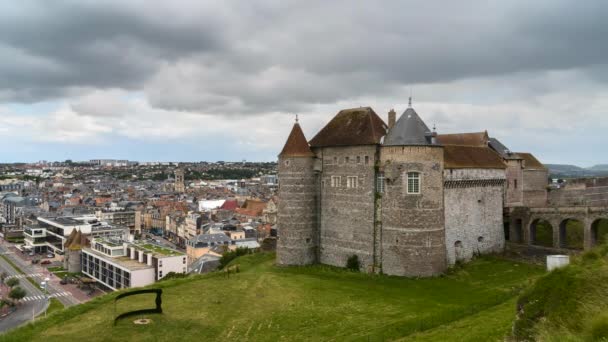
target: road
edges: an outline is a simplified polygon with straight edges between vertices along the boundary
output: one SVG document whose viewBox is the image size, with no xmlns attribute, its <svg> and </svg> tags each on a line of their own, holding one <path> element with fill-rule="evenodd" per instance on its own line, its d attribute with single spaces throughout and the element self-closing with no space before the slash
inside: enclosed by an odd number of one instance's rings
<svg viewBox="0 0 608 342">
<path fill-rule="evenodd" d="M 32 318 L 38 315 L 45 309 L 48 302 L 44 300 L 24 301 L 19 304 L 17 310 L 0 321 L 0 332 L 3 332 L 32 320 Z M 20 279 L 20 286 L 25 289 L 27 296 L 44 296 L 43 292 L 37 288 L 35 286 L 25 279 Z M 0 258 L 0 269 L 11 276 L 17 276 L 21 274 L 2 258 Z"/>
<path fill-rule="evenodd" d="M 0 245 L 0 253 L 5 255 L 7 257 L 26 274 L 35 280 L 39 284 L 44 281 L 45 278 L 51 278 L 47 289 L 50 296 L 55 297 L 66 307 L 67 307 L 81 303 L 77 299 L 70 295 L 65 296 L 66 292 L 62 289 L 58 283 L 59 279 L 54 275 L 43 267 L 33 265 L 24 261 L 20 258 L 16 256 L 11 252 L 4 245 Z M 20 283 L 27 283 L 31 285 L 26 279 Z M 42 291 L 35 289 L 42 295 Z"/>
</svg>

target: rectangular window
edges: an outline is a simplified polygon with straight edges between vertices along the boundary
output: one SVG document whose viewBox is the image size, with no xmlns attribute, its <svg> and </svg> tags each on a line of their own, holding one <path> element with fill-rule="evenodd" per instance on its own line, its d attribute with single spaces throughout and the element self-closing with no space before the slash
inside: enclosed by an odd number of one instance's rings
<svg viewBox="0 0 608 342">
<path fill-rule="evenodd" d="M 383 172 L 379 172 L 377 175 L 376 182 L 376 192 L 379 193 L 384 193 L 384 174 Z"/>
<path fill-rule="evenodd" d="M 356 176 L 347 176 L 347 188 L 357 188 L 358 186 L 358 177 Z"/>
<path fill-rule="evenodd" d="M 369 156 L 365 156 L 364 158 L 365 162 L 365 165 L 368 165 L 369 163 Z"/>
<path fill-rule="evenodd" d="M 345 163 L 349 163 L 350 161 L 350 157 L 346 156 L 348 157 L 345 157 Z"/>
<path fill-rule="evenodd" d="M 334 187 L 340 187 L 341 183 L 341 177 L 339 176 L 331 176 L 331 186 Z"/>
<path fill-rule="evenodd" d="M 514 182 L 514 188 L 517 189 L 517 179 L 515 179 Z"/>
<path fill-rule="evenodd" d="M 361 160 L 360 161 L 360 156 L 356 156 L 356 163 L 359 164 L 360 164 Z"/>
<path fill-rule="evenodd" d="M 408 172 L 407 175 L 407 193 L 410 194 L 419 194 L 420 192 L 420 174 L 417 172 Z"/>
<path fill-rule="evenodd" d="M 338 163 L 338 158 L 337 157 L 333 157 L 333 163 L 337 165 Z"/>
</svg>

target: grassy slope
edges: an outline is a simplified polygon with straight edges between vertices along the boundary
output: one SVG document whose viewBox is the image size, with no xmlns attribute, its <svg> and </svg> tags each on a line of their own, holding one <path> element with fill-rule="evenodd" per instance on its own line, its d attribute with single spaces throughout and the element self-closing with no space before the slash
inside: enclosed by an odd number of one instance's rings
<svg viewBox="0 0 608 342">
<path fill-rule="evenodd" d="M 483 310 L 492 316 L 492 328 L 476 332 L 480 339 L 498 337 L 507 331 L 513 317 L 512 299 L 516 290 L 540 274 L 541 270 L 532 266 L 496 259 L 486 258 L 474 261 L 455 273 L 441 278 L 415 280 L 396 277 L 375 276 L 353 273 L 326 266 L 291 268 L 276 268 L 273 254 L 257 254 L 238 259 L 242 272 L 228 277 L 216 274 L 186 279 L 177 279 L 159 283 L 154 287 L 163 287 L 163 315 L 149 315 L 154 321 L 150 326 L 134 326 L 129 318 L 119 322 L 117 326 L 112 327 L 114 294 L 95 299 L 91 302 L 55 313 L 46 320 L 18 329 L 0 339 L 17 341 L 30 340 L 72 340 L 86 336 L 88 341 L 114 340 L 188 340 L 201 339 L 224 340 L 325 340 L 329 339 L 368 340 L 395 339 L 405 337 L 417 331 L 426 331 L 420 337 L 442 334 L 444 340 L 463 340 L 460 333 L 470 333 L 468 326 L 482 319 L 477 313 Z M 140 298 L 136 296 L 119 301 L 118 312 L 154 305 L 152 297 Z M 446 324 L 459 333 L 453 334 L 438 327 Z"/>
<path fill-rule="evenodd" d="M 524 292 L 518 302 L 518 306 L 522 309 L 515 325 L 515 337 L 520 340 L 567 341 L 595 340 L 603 338 L 608 341 L 608 274 L 608 246 L 604 245 L 584 254 L 580 257 L 574 259 L 570 266 L 554 271 L 539 279 L 534 285 Z"/>
</svg>

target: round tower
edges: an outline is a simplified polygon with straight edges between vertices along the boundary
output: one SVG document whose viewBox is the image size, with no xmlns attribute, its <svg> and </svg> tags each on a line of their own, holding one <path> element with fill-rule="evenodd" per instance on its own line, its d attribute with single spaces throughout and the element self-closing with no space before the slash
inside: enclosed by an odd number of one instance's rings
<svg viewBox="0 0 608 342">
<path fill-rule="evenodd" d="M 277 252 L 277 265 L 308 265 L 316 262 L 318 245 L 316 200 L 317 196 L 317 179 L 314 169 L 315 155 L 311 150 L 296 117 L 296 122 L 279 157 L 278 164 L 279 188 L 278 194 L 279 198 L 277 224 L 278 229 Z"/>
</svg>

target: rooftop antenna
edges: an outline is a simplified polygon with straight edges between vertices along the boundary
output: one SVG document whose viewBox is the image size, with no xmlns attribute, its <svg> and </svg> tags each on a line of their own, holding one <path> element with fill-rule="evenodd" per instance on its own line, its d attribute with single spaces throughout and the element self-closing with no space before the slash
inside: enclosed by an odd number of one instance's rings
<svg viewBox="0 0 608 342">
<path fill-rule="evenodd" d="M 408 105 L 408 108 L 411 108 L 412 106 L 412 87 L 410 87 L 410 93 Z"/>
<path fill-rule="evenodd" d="M 433 132 L 436 132 L 436 126 L 437 125 L 433 124 Z"/>
</svg>

